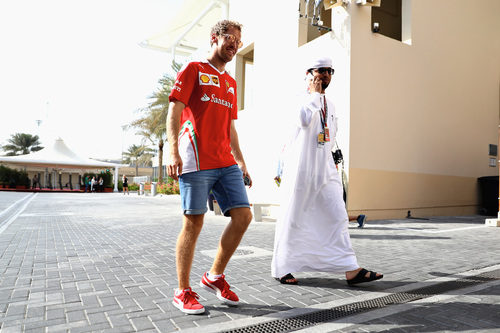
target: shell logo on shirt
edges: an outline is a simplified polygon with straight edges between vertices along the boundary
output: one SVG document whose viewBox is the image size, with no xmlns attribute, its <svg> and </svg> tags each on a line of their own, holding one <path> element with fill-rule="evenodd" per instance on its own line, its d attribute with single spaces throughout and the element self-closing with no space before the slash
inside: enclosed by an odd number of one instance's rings
<svg viewBox="0 0 500 333">
<path fill-rule="evenodd" d="M 211 85 L 215 86 L 220 87 L 219 80 L 219 76 L 210 74 L 199 72 L 199 84 L 202 85 Z"/>
<path fill-rule="evenodd" d="M 201 73 L 200 74 L 199 78 L 200 80 L 200 84 L 208 84 L 210 83 L 210 79 L 208 75 Z"/>
</svg>

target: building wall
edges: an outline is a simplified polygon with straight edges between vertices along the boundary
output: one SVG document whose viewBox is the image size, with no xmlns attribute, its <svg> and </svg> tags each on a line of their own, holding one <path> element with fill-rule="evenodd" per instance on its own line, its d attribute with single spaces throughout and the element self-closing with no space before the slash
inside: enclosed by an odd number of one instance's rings
<svg viewBox="0 0 500 333">
<path fill-rule="evenodd" d="M 402 218 L 411 210 L 413 215 L 447 215 L 474 214 L 477 210 L 477 177 L 498 175 L 498 168 L 489 166 L 488 145 L 498 143 L 500 50 L 499 34 L 500 26 L 500 1 L 492 0 L 471 1 L 465 0 L 420 0 L 411 2 L 411 26 L 412 44 L 408 45 L 371 32 L 371 7 L 349 6 L 352 23 L 351 33 L 351 75 L 350 164 L 348 208 L 351 212 L 365 212 L 373 218 Z"/>
<path fill-rule="evenodd" d="M 120 167 L 119 170 L 119 178 L 120 180 L 124 173 L 128 178 L 131 178 L 136 176 L 136 168 L 134 167 Z M 153 175 L 153 168 L 151 167 L 139 167 L 138 170 L 138 176 L 147 176 L 152 177 Z M 165 163 L 165 162 L 166 161 L 162 162 Z"/>
</svg>

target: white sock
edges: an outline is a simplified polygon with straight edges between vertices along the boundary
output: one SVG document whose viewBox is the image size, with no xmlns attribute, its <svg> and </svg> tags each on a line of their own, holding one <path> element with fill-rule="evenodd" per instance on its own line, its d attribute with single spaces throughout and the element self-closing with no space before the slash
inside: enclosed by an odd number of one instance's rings
<svg viewBox="0 0 500 333">
<path fill-rule="evenodd" d="M 214 275 L 209 272 L 207 274 L 208 279 L 213 281 L 221 277 L 222 275 L 223 274 L 215 275 Z"/>
<path fill-rule="evenodd" d="M 180 295 L 183 291 L 190 289 L 188 288 L 181 290 L 178 288 L 175 289 L 175 294 L 176 296 Z"/>
</svg>

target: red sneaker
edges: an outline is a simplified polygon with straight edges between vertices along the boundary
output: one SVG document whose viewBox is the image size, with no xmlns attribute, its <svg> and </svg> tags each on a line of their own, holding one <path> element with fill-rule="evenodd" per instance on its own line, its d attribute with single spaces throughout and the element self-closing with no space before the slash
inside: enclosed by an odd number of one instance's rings
<svg viewBox="0 0 500 333">
<path fill-rule="evenodd" d="M 202 277 L 200 282 L 200 286 L 211 293 L 216 294 L 217 298 L 227 304 L 232 305 L 237 305 L 239 301 L 238 296 L 234 292 L 230 290 L 230 285 L 226 282 L 224 273 L 220 278 L 212 281 L 208 277 L 208 272 L 205 272 Z"/>
<path fill-rule="evenodd" d="M 199 297 L 197 293 L 191 290 L 191 288 L 186 288 L 182 292 L 178 294 L 174 294 L 174 298 L 172 304 L 176 307 L 181 311 L 188 314 L 200 314 L 205 312 L 205 308 L 198 301 Z"/>
</svg>

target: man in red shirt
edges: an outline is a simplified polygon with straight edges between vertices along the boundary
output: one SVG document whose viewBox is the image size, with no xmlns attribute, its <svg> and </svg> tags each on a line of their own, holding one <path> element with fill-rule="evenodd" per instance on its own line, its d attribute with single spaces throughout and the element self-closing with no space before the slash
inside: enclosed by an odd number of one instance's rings
<svg viewBox="0 0 500 333">
<path fill-rule="evenodd" d="M 236 81 L 225 71 L 225 64 L 231 61 L 241 46 L 241 25 L 235 21 L 224 20 L 217 23 L 211 30 L 211 51 L 206 62 L 190 62 L 180 71 L 170 96 L 169 112 L 167 118 L 167 134 L 170 147 L 170 158 L 168 166 L 168 175 L 174 179 L 179 179 L 183 213 L 183 225 L 177 241 L 176 258 L 178 281 L 178 288 L 175 292 L 173 304 L 184 313 L 193 314 L 203 313 L 206 309 L 197 301 L 198 295 L 191 289 L 189 279 L 197 239 L 202 228 L 207 206 L 208 195 L 211 190 L 225 215 L 232 217 L 221 237 L 217 253 L 211 268 L 201 277 L 200 286 L 213 293 L 226 304 L 234 305 L 238 304 L 239 298 L 230 288 L 223 273 L 231 257 L 241 240 L 252 218 L 245 185 L 251 186 L 251 180 L 240 148 L 234 121 L 237 117 Z"/>
</svg>

